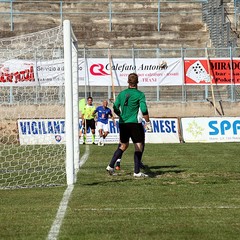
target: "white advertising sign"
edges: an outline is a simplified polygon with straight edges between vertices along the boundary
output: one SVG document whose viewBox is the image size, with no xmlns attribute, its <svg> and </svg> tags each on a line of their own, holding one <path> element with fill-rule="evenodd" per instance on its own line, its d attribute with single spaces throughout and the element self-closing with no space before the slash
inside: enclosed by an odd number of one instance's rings
<svg viewBox="0 0 240 240">
<path fill-rule="evenodd" d="M 178 143 L 180 142 L 179 137 L 179 128 L 178 119 L 174 118 L 151 118 L 151 121 L 153 129 L 153 133 L 146 133 L 145 136 L 145 142 L 148 143 Z"/>
<path fill-rule="evenodd" d="M 196 118 L 182 118 L 181 121 L 183 140 L 186 142 L 240 142 L 240 117 L 198 117 Z"/>
<path fill-rule="evenodd" d="M 8 60 L 4 62 L 0 62 L 0 87 L 3 86 L 34 86 L 38 84 L 37 80 L 36 79 L 36 74 L 34 71 L 34 65 L 33 61 L 28 61 L 13 59 L 15 60 Z"/>
<path fill-rule="evenodd" d="M 65 144 L 65 119 L 18 119 L 18 125 L 20 144 L 23 145 L 50 144 Z M 153 133 L 146 133 L 146 143 L 179 143 L 179 138 L 178 131 L 179 133 L 178 123 L 178 119 L 170 118 L 152 118 L 151 120 L 153 128 Z M 110 132 L 106 139 L 105 143 L 119 143 L 119 137 L 118 120 L 116 120 L 116 127 L 111 120 L 109 120 L 109 130 Z M 91 136 L 90 129 L 88 129 L 87 136 L 87 143 L 91 143 Z M 96 142 L 98 142 L 99 136 L 96 130 Z M 82 124 L 80 119 L 79 122 L 79 129 Z M 82 138 L 79 143 L 82 144 Z"/>
<path fill-rule="evenodd" d="M 26 145 L 47 144 L 60 144 L 65 143 L 65 120 L 61 119 L 20 119 L 22 120 L 18 120 L 18 126 L 20 145 Z"/>
<path fill-rule="evenodd" d="M 81 86 L 111 86 L 113 81 L 115 86 L 127 86 L 127 77 L 129 73 L 136 72 L 139 76 L 139 86 L 183 85 L 183 63 L 181 58 L 154 59 L 142 58 L 138 58 L 133 62 L 132 58 L 122 59 L 112 59 L 111 65 L 108 58 L 90 58 L 88 59 L 78 58 L 79 84 Z M 14 59 L 3 62 L 0 62 L 0 86 L 31 86 L 35 85 L 44 86 L 57 86 L 64 85 L 64 59 L 55 59 L 50 61 L 19 60 Z M 111 72 L 110 65 L 112 69 Z"/>
<path fill-rule="evenodd" d="M 84 69 L 79 73 L 80 79 L 80 85 L 105 86 L 110 86 L 112 83 L 112 78 L 115 86 L 127 86 L 127 78 L 130 73 L 135 72 L 139 75 L 139 86 L 147 86 L 170 85 L 183 85 L 183 64 L 181 58 L 154 59 L 142 58 L 136 58 L 133 63 L 133 59 L 113 59 L 111 65 L 108 59 L 100 58 L 89 58 L 86 63 L 88 70 L 88 78 L 85 78 L 86 74 Z M 112 66 L 112 77 L 111 73 L 110 66 Z"/>
</svg>

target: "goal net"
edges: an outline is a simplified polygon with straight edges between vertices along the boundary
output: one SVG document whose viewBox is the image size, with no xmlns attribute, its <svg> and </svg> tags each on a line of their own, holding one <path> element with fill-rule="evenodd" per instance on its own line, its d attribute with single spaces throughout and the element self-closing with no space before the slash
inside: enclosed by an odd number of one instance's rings
<svg viewBox="0 0 240 240">
<path fill-rule="evenodd" d="M 63 25 L 52 29 L 25 35 L 4 39 L 0 39 L 0 189 L 49 186 L 72 184 L 75 182 L 75 173 L 79 165 L 79 155 L 78 132 L 78 109 L 77 42 L 72 31 L 70 22 L 66 20 Z"/>
</svg>

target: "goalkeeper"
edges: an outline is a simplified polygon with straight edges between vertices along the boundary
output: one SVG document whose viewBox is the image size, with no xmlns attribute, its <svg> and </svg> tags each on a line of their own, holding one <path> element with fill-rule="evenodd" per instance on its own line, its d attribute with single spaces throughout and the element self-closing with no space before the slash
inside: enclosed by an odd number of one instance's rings
<svg viewBox="0 0 240 240">
<path fill-rule="evenodd" d="M 140 119 L 138 116 L 140 109 L 146 122 L 145 129 L 151 133 L 152 129 L 149 117 L 148 110 L 146 103 L 145 94 L 137 89 L 138 81 L 138 76 L 135 72 L 128 75 L 128 88 L 120 92 L 115 102 L 113 107 L 115 114 L 119 116 L 119 123 L 120 141 L 121 145 L 119 147 L 114 153 L 112 158 L 109 164 L 106 169 L 110 174 L 114 174 L 114 166 L 117 160 L 121 157 L 123 152 L 128 148 L 130 137 L 134 145 L 135 149 L 134 156 L 134 177 L 149 177 L 145 174 L 140 172 L 141 162 L 143 152 L 145 136 L 144 135 L 144 129 L 141 122 L 139 121 Z"/>
</svg>

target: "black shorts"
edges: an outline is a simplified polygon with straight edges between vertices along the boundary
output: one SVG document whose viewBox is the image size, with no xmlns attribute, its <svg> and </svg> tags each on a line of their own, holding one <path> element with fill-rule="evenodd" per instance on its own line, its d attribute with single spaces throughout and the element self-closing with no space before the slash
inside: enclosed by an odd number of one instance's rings
<svg viewBox="0 0 240 240">
<path fill-rule="evenodd" d="M 90 126 L 90 129 L 96 129 L 95 120 L 93 119 L 86 119 L 86 129 L 87 131 Z"/>
<path fill-rule="evenodd" d="M 144 128 L 142 124 L 143 123 L 122 123 L 124 124 L 119 124 L 120 135 L 120 139 L 121 143 L 125 143 L 129 142 L 130 137 L 132 141 L 134 143 L 144 143 L 145 139 L 145 135 Z"/>
</svg>

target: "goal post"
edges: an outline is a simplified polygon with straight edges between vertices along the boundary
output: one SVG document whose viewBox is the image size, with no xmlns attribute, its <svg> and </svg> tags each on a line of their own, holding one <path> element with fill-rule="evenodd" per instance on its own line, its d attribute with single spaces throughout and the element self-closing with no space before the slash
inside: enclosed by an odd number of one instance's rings
<svg viewBox="0 0 240 240">
<path fill-rule="evenodd" d="M 73 32 L 70 21 L 65 20 L 63 25 L 51 29 L 9 38 L 0 39 L 0 189 L 42 187 L 51 186 L 68 185 L 76 183 L 76 174 L 80 166 L 79 133 L 78 88 L 78 48 L 77 40 Z"/>
<path fill-rule="evenodd" d="M 65 87 L 65 114 L 66 136 L 66 163 L 67 183 L 68 185 L 73 184 L 76 180 L 76 173 L 79 166 L 79 124 L 78 95 L 78 45 L 77 40 L 72 30 L 71 24 L 69 20 L 64 20 L 63 24 L 64 32 L 64 65 Z"/>
</svg>

